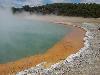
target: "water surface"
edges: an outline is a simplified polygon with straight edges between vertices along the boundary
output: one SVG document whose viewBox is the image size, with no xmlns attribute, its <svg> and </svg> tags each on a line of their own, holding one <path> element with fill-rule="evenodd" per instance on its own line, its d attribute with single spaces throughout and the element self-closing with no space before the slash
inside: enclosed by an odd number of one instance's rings
<svg viewBox="0 0 100 75">
<path fill-rule="evenodd" d="M 1 10 L 0 11 L 0 63 L 5 63 L 13 61 L 24 58 L 25 57 L 38 54 L 44 53 L 56 43 L 60 40 L 66 35 L 64 34 L 68 34 L 71 30 L 70 26 L 69 28 L 68 26 L 67 28 L 62 25 L 46 22 L 38 20 L 33 20 L 17 17 L 11 14 L 12 13 L 5 12 Z"/>
</svg>

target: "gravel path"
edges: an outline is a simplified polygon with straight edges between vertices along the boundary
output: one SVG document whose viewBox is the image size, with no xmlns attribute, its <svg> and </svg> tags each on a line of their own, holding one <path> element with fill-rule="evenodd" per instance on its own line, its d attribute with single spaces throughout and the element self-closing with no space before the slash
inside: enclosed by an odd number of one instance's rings
<svg viewBox="0 0 100 75">
<path fill-rule="evenodd" d="M 99 24 L 85 23 L 81 24 L 83 25 L 77 26 L 80 27 L 86 30 L 87 31 L 84 39 L 85 43 L 84 41 L 84 47 L 79 50 L 80 51 L 75 54 L 73 54 L 60 62 L 53 65 L 52 64 L 50 68 L 44 68 L 43 64 L 45 64 L 45 62 L 44 62 L 40 64 L 35 67 L 33 67 L 23 71 L 17 73 L 16 75 L 100 75 L 100 29 L 99 31 L 100 26 Z"/>
</svg>

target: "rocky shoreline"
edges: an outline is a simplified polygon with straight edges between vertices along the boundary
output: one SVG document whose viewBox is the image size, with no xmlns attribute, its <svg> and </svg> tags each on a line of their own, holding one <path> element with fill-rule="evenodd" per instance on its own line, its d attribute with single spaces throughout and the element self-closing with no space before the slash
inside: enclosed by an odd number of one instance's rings
<svg viewBox="0 0 100 75">
<path fill-rule="evenodd" d="M 85 30 L 87 31 L 84 39 L 85 43 L 84 41 L 84 47 L 79 50 L 80 51 L 75 54 L 73 54 L 68 57 L 64 60 L 60 61 L 60 62 L 53 65 L 52 64 L 50 68 L 46 68 L 42 65 L 46 63 L 47 62 L 44 62 L 40 64 L 35 67 L 30 68 L 26 70 L 16 73 L 16 75 L 100 75 L 100 30 L 98 30 L 100 27 L 100 25 L 98 24 L 86 23 L 81 24 L 83 25 L 78 25 L 78 27 L 80 27 Z"/>
</svg>

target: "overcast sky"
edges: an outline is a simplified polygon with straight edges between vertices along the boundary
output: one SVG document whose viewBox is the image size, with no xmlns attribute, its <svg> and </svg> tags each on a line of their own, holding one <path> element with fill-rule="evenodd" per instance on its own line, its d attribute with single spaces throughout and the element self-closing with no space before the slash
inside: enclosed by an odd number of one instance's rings
<svg viewBox="0 0 100 75">
<path fill-rule="evenodd" d="M 99 3 L 100 5 L 100 0 L 0 0 L 0 5 L 14 5 L 18 6 L 27 5 L 33 5 L 31 6 L 40 5 L 52 3 Z"/>
</svg>

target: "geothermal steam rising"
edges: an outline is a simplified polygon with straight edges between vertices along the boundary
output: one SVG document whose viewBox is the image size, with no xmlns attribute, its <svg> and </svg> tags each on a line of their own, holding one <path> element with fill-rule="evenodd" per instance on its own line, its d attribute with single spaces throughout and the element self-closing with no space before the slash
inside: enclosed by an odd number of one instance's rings
<svg viewBox="0 0 100 75">
<path fill-rule="evenodd" d="M 39 53 L 43 53 L 49 48 L 50 48 L 58 41 L 63 37 L 65 36 L 65 34 L 69 33 L 71 29 L 69 28 L 67 29 L 60 25 L 52 23 L 41 21 L 40 17 L 36 16 L 35 15 L 31 16 L 33 18 L 30 18 L 29 13 L 27 16 L 27 13 L 17 14 L 18 15 L 13 15 L 11 11 L 7 9 L 5 10 L 6 9 L 1 9 L 0 12 L 0 63 L 4 63 L 20 59 L 24 57 L 34 55 Z"/>
<path fill-rule="evenodd" d="M 15 24 L 19 22 L 18 21 L 17 17 L 13 16 L 13 15 L 10 9 L 0 9 L 0 30 L 1 34 L 0 32 L 0 37 L 2 37 L 1 41 L 8 41 L 12 42 L 10 41 L 11 39 L 9 35 L 10 33 L 11 35 L 11 31 L 12 33 L 15 27 L 14 23 Z M 5 39 L 5 40 L 2 39 L 6 38 Z"/>
<path fill-rule="evenodd" d="M 15 19 L 12 15 L 10 11 L 11 10 L 5 9 L 0 9 L 0 30 L 1 34 L 0 32 L 0 37 L 2 37 L 1 42 L 5 37 L 6 40 L 4 41 L 10 40 L 9 32 L 12 30 L 14 25 L 12 24 L 14 19 Z"/>
</svg>

